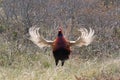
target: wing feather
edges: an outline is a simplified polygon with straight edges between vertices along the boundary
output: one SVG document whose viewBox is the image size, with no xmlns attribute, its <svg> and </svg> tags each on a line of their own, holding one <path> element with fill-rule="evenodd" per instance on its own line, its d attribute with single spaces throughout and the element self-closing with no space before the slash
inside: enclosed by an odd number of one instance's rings
<svg viewBox="0 0 120 80">
<path fill-rule="evenodd" d="M 78 38 L 76 41 L 70 41 L 70 46 L 79 46 L 79 47 L 83 46 L 87 46 L 92 42 L 95 37 L 94 34 L 94 30 L 90 28 L 89 29 L 89 33 L 88 30 L 86 28 L 82 28 L 78 30 L 81 32 L 81 36 L 79 37 Z"/>
<path fill-rule="evenodd" d="M 47 47 L 52 46 L 53 42 L 54 41 L 47 40 L 43 38 L 44 37 L 39 34 L 39 29 L 41 28 L 35 27 L 31 27 L 29 30 L 30 38 L 29 39 L 34 43 L 41 48 L 47 46 Z"/>
</svg>

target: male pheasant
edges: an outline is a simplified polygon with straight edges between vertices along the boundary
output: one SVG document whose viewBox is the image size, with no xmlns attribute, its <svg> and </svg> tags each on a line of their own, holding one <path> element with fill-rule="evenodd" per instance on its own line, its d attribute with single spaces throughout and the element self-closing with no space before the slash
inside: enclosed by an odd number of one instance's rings
<svg viewBox="0 0 120 80">
<path fill-rule="evenodd" d="M 84 46 L 88 46 L 93 40 L 95 36 L 94 35 L 94 30 L 90 28 L 88 29 L 90 29 L 89 32 L 86 28 L 82 28 L 78 30 L 81 32 L 81 36 L 79 37 L 78 38 L 78 39 L 74 41 L 70 41 L 65 38 L 64 36 L 61 28 L 59 28 L 57 37 L 56 38 L 54 41 L 44 39 L 43 36 L 42 37 L 39 33 L 39 29 L 41 28 L 36 27 L 32 27 L 29 29 L 30 39 L 31 41 L 41 48 L 46 46 L 47 47 L 52 47 L 52 50 L 56 65 L 57 67 L 59 60 L 62 62 L 62 67 L 64 64 L 65 60 L 69 59 L 69 57 L 71 50 L 70 51 L 71 46 L 77 46 L 81 47 Z"/>
</svg>

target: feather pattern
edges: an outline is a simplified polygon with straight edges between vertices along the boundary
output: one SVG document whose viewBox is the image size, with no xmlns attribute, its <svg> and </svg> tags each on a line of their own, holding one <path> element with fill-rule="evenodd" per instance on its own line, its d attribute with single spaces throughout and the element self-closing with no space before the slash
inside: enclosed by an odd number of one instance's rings
<svg viewBox="0 0 120 80">
<path fill-rule="evenodd" d="M 39 34 L 39 29 L 41 28 L 31 27 L 29 30 L 30 38 L 29 39 L 34 43 L 41 48 L 46 46 L 50 46 L 51 45 L 52 47 L 53 41 L 47 40 L 43 38 L 44 37 Z"/>
<path fill-rule="evenodd" d="M 94 34 L 94 30 L 90 28 L 88 29 L 91 31 L 87 32 L 89 31 L 85 28 L 80 28 L 82 29 L 77 30 L 81 32 L 81 36 L 79 37 L 78 38 L 76 41 L 70 41 L 70 46 L 79 46 L 79 47 L 83 46 L 87 46 L 92 42 L 95 37 Z"/>
</svg>

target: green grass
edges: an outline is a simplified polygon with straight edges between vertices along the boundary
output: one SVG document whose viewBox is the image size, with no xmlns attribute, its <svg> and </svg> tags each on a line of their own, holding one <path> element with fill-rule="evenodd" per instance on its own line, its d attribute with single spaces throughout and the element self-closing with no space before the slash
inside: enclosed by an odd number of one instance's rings
<svg viewBox="0 0 120 80">
<path fill-rule="evenodd" d="M 118 58 L 116 58 L 104 59 L 100 61 L 99 59 L 94 60 L 96 59 L 86 61 L 78 58 L 72 58 L 66 61 L 64 66 L 62 67 L 61 68 L 60 63 L 56 68 L 52 55 L 50 56 L 40 53 L 38 54 L 16 54 L 18 53 L 12 55 L 15 55 L 8 58 L 10 59 L 6 59 L 9 57 L 2 57 L 5 55 L 1 55 L 0 58 L 0 80 L 119 80 L 120 78 L 120 59 Z"/>
</svg>

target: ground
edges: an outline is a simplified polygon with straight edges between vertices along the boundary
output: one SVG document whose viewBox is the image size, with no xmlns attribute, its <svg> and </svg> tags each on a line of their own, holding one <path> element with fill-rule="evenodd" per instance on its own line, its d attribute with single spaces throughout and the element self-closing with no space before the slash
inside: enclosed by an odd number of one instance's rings
<svg viewBox="0 0 120 80">
<path fill-rule="evenodd" d="M 65 65 L 63 67 L 59 64 L 56 68 L 54 60 L 52 56 L 40 53 L 38 54 L 16 54 L 16 56 L 11 58 L 13 58 L 11 65 L 10 63 L 11 61 L 4 58 L 3 62 L 1 57 L 0 76 L 0 80 L 120 80 L 120 63 L 120 59 L 119 57 L 113 58 L 97 59 L 97 58 L 90 60 L 84 60 L 79 58 L 75 58 L 75 57 L 70 59 L 66 61 Z"/>
</svg>

